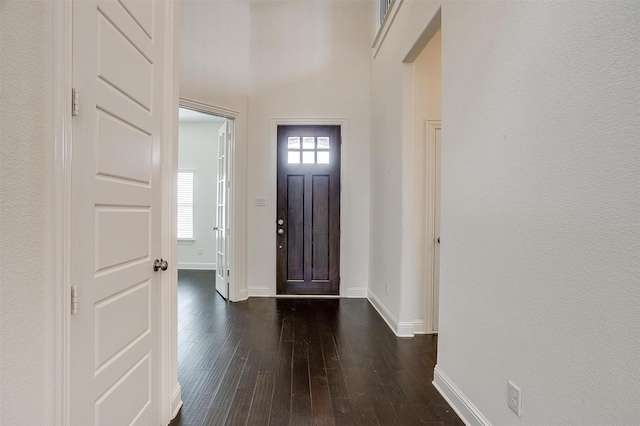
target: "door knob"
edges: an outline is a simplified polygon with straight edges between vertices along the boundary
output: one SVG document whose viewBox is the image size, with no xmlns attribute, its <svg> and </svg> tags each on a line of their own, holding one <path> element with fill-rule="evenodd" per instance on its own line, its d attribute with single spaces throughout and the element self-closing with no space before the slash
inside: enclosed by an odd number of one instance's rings
<svg viewBox="0 0 640 426">
<path fill-rule="evenodd" d="M 279 229 L 278 229 L 277 233 L 280 235 L 284 234 L 284 230 L 281 228 Z"/>
<path fill-rule="evenodd" d="M 168 266 L 168 262 L 162 259 L 155 259 L 153 263 L 153 267 L 154 271 L 162 270 L 163 271 L 167 270 Z"/>
<path fill-rule="evenodd" d="M 282 219 L 278 219 L 277 223 L 279 224 L 277 225 L 281 225 L 280 226 L 284 224 L 284 220 Z"/>
<path fill-rule="evenodd" d="M 218 228 L 217 226 L 213 228 L 214 231 L 218 231 L 219 230 L 219 226 Z"/>
</svg>

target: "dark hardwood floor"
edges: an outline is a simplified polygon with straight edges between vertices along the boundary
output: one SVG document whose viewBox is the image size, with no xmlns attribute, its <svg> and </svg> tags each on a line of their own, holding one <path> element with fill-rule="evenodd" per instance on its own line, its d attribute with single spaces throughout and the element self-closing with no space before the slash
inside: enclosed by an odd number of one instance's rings
<svg viewBox="0 0 640 426">
<path fill-rule="evenodd" d="M 413 338 L 397 338 L 366 299 L 290 299 L 254 298 L 238 303 L 226 302 L 215 290 L 213 273 L 208 271 L 179 271 L 179 377 L 184 405 L 172 425 L 413 425 L 464 425 L 431 384 L 436 357 L 437 336 L 417 336 Z"/>
</svg>

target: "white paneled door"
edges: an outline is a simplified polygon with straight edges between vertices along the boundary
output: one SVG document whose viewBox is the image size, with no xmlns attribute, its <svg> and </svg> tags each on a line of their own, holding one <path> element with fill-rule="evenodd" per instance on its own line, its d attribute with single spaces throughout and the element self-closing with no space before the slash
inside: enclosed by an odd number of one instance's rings
<svg viewBox="0 0 640 426">
<path fill-rule="evenodd" d="M 228 168 L 229 170 L 229 148 L 231 139 L 229 119 L 221 127 L 218 134 L 218 160 L 217 183 L 217 196 L 216 227 L 214 228 L 216 232 L 216 289 L 225 299 L 229 299 L 228 288 L 229 275 L 228 277 L 229 266 L 228 249 L 229 245 L 228 232 L 229 228 L 228 224 L 229 192 L 230 187 Z"/>
<path fill-rule="evenodd" d="M 71 315 L 70 421 L 72 425 L 139 425 L 160 424 L 160 270 L 154 271 L 154 259 L 160 258 L 161 230 L 160 224 L 161 174 L 160 142 L 164 96 L 163 83 L 164 1 L 137 0 L 73 1 L 73 86 L 78 92 L 79 115 L 73 117 L 72 140 L 71 284 L 77 287 L 77 312 Z"/>
</svg>

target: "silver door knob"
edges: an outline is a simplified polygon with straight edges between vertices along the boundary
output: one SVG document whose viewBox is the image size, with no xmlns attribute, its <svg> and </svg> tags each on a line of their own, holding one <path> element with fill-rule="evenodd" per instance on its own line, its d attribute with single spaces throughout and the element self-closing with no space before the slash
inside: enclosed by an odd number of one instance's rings
<svg viewBox="0 0 640 426">
<path fill-rule="evenodd" d="M 277 225 L 282 225 L 284 224 L 284 220 L 282 219 L 278 219 L 277 223 L 279 224 Z"/>
<path fill-rule="evenodd" d="M 280 235 L 284 234 L 284 230 L 282 229 L 278 229 L 277 233 Z"/>
<path fill-rule="evenodd" d="M 153 267 L 154 271 L 156 271 L 160 270 L 164 271 L 168 269 L 168 262 L 162 259 L 155 259 L 153 263 Z"/>
</svg>

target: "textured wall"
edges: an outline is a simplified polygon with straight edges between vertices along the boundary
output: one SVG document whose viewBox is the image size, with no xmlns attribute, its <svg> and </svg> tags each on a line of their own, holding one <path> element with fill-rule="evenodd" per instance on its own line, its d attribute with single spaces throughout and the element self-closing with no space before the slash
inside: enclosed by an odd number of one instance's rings
<svg viewBox="0 0 640 426">
<path fill-rule="evenodd" d="M 49 423 L 52 416 L 53 392 L 53 308 L 52 295 L 53 281 L 49 263 L 50 223 L 49 182 L 50 152 L 48 148 L 48 97 L 49 93 L 48 52 L 48 6 L 47 2 L 1 1 L 0 6 L 0 343 L 0 425 L 20 424 L 43 425 Z"/>
<path fill-rule="evenodd" d="M 615 2 L 572 3 L 446 2 L 442 6 L 443 98 L 441 296 L 438 366 L 492 424 L 551 425 L 628 425 L 640 423 L 640 118 L 640 4 Z M 518 419 L 507 407 L 507 379 L 522 387 L 522 419 Z"/>
</svg>

